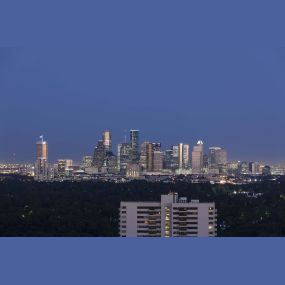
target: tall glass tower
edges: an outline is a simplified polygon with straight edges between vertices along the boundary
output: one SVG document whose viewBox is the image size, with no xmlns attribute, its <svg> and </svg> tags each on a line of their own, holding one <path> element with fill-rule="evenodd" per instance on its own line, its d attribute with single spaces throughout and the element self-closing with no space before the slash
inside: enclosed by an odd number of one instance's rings
<svg viewBox="0 0 285 285">
<path fill-rule="evenodd" d="M 203 164 L 203 141 L 199 140 L 196 145 L 197 146 L 194 146 L 192 154 L 192 174 L 202 174 Z"/>
<path fill-rule="evenodd" d="M 132 151 L 132 162 L 138 163 L 139 161 L 139 130 L 130 130 L 130 143 Z"/>
<path fill-rule="evenodd" d="M 35 179 L 41 181 L 47 180 L 48 178 L 48 145 L 46 141 L 44 141 L 43 136 L 40 136 L 40 140 L 36 142 L 36 155 L 35 174 Z"/>
</svg>

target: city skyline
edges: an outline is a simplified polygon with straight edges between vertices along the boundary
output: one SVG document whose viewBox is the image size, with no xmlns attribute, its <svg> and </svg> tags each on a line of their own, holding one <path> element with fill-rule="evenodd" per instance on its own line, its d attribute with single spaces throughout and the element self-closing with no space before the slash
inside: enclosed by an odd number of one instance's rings
<svg viewBox="0 0 285 285">
<path fill-rule="evenodd" d="M 128 130 L 128 131 L 124 130 L 123 135 L 121 140 L 118 140 L 118 138 L 114 137 L 113 133 L 111 129 L 106 129 L 103 131 L 101 131 L 99 137 L 95 138 L 95 142 L 91 142 L 91 145 L 85 147 L 90 150 L 83 153 L 76 152 L 72 154 L 68 154 L 64 152 L 61 154 L 56 147 L 54 142 L 48 139 L 46 135 L 41 135 L 36 138 L 42 140 L 44 139 L 48 141 L 50 151 L 50 144 L 52 147 L 52 152 L 49 151 L 49 161 L 54 162 L 60 159 L 71 159 L 77 164 L 81 163 L 83 157 L 89 155 L 93 156 L 94 149 L 98 141 L 102 141 L 102 145 L 105 144 L 104 139 L 104 135 L 107 131 L 109 137 L 108 138 L 108 145 L 111 141 L 111 145 L 107 148 L 115 154 L 117 154 L 118 149 L 117 148 L 119 144 L 123 143 L 128 142 L 129 136 L 129 131 L 134 130 L 132 129 Z M 233 155 L 230 148 L 221 143 L 222 144 L 213 144 L 200 138 L 194 139 L 192 138 L 190 144 L 189 141 L 182 140 L 171 143 L 168 142 L 164 143 L 157 138 L 151 139 L 146 138 L 142 135 L 139 139 L 139 150 L 143 142 L 157 142 L 161 143 L 161 150 L 166 151 L 173 146 L 182 144 L 186 144 L 190 147 L 189 151 L 189 155 L 191 158 L 192 148 L 196 146 L 197 141 L 201 141 L 203 143 L 205 151 L 210 151 L 211 148 L 222 147 L 228 150 L 229 154 L 229 161 L 254 161 L 262 163 L 276 165 L 280 165 L 285 164 L 285 160 L 275 161 L 258 158 L 246 157 L 243 155 Z M 33 139 L 32 144 L 29 148 L 32 155 L 25 160 L 18 160 L 17 152 L 10 153 L 10 159 L 4 160 L 2 155 L 0 158 L 0 163 L 34 163 L 36 155 L 33 144 L 35 144 Z M 140 135 L 141 136 L 141 131 L 139 131 Z"/>
<path fill-rule="evenodd" d="M 275 163 L 284 163 L 285 155 L 283 130 L 285 125 L 282 107 L 284 102 L 283 70 L 284 58 L 282 49 L 249 49 L 231 48 L 199 49 L 194 47 L 187 49 L 166 48 L 150 50 L 138 47 L 131 49 L 125 46 L 118 50 L 111 49 L 70 47 L 46 48 L 32 49 L 28 46 L 20 47 L 0 48 L 0 91 L 3 97 L 0 109 L 1 128 L 0 151 L 0 160 L 12 161 L 15 152 L 17 161 L 27 161 L 33 154 L 32 141 L 42 133 L 50 140 L 51 159 L 61 156 L 72 156 L 78 161 L 82 155 L 90 152 L 102 129 L 109 128 L 113 132 L 114 143 L 118 143 L 124 139 L 124 130 L 134 128 L 143 129 L 142 138 L 161 141 L 163 145 L 170 145 L 180 141 L 194 143 L 196 139 L 201 138 L 212 145 L 223 145 L 229 149 L 233 159 L 260 160 Z"/>
</svg>

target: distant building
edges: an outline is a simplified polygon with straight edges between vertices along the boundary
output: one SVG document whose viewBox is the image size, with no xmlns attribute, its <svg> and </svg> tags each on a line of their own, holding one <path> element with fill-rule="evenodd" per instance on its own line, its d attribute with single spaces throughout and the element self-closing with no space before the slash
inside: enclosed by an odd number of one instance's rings
<svg viewBox="0 0 285 285">
<path fill-rule="evenodd" d="M 263 167 L 262 171 L 262 175 L 266 176 L 270 176 L 271 174 L 271 167 L 267 165 Z"/>
<path fill-rule="evenodd" d="M 147 142 L 143 142 L 141 146 L 141 150 L 139 164 L 142 172 L 143 172 L 147 171 L 148 159 L 147 161 L 148 153 L 148 148 L 149 142 L 145 141 Z"/>
<path fill-rule="evenodd" d="M 249 165 L 249 170 L 250 174 L 256 175 L 254 174 L 259 174 L 261 173 L 260 169 L 260 165 L 256 162 L 250 162 Z"/>
<path fill-rule="evenodd" d="M 190 202 L 187 202 L 187 198 L 178 198 L 178 193 L 172 193 L 168 195 L 161 195 L 161 202 L 121 202 L 120 207 L 120 236 L 123 237 L 213 237 L 217 236 L 217 211 L 215 207 L 215 203 L 201 203 L 195 199 Z"/>
<path fill-rule="evenodd" d="M 161 151 L 161 143 L 152 143 L 148 142 L 146 145 L 146 158 L 147 162 L 146 164 L 147 168 L 146 168 L 148 172 L 159 171 L 163 169 L 163 154 Z"/>
<path fill-rule="evenodd" d="M 178 169 L 179 169 L 179 158 L 180 160 L 179 153 L 179 146 L 177 145 L 173 145 L 171 149 L 172 149 L 172 167 L 171 167 L 173 171 L 174 171 Z"/>
<path fill-rule="evenodd" d="M 101 169 L 103 166 L 106 154 L 106 150 L 104 145 L 104 141 L 103 140 L 99 140 L 97 144 L 97 145 L 94 150 L 93 161 L 93 166 L 99 170 L 97 171 L 101 171 Z"/>
<path fill-rule="evenodd" d="M 36 142 L 36 154 L 35 173 L 35 180 L 42 181 L 48 180 L 49 178 L 49 174 L 48 155 L 48 144 L 45 140 L 44 142 L 43 136 L 41 136 L 39 141 Z"/>
<path fill-rule="evenodd" d="M 128 143 L 121 143 L 118 145 L 117 162 L 117 167 L 118 171 L 122 174 L 125 174 L 127 169 L 128 164 L 133 163 L 132 160 L 132 148 L 130 144 Z"/>
<path fill-rule="evenodd" d="M 155 172 L 159 172 L 163 170 L 163 152 L 159 151 L 154 151 L 153 154 L 153 169 L 151 169 Z"/>
<path fill-rule="evenodd" d="M 140 157 L 139 150 L 139 130 L 130 130 L 130 136 L 131 154 L 131 158 L 132 162 L 138 163 L 139 161 L 139 155 Z"/>
<path fill-rule="evenodd" d="M 126 176 L 129 178 L 139 178 L 140 176 L 140 168 L 138 164 L 135 164 L 131 163 L 127 165 Z"/>
<path fill-rule="evenodd" d="M 179 155 L 178 154 L 179 169 L 188 169 L 189 167 L 189 145 L 187 144 L 180 143 L 178 147 L 178 151 Z"/>
<path fill-rule="evenodd" d="M 222 147 L 210 147 L 209 150 L 209 173 L 213 174 L 217 173 L 218 174 L 226 174 L 227 172 L 227 163 L 228 161 L 227 156 L 227 152 L 226 150 L 221 148 Z"/>
<path fill-rule="evenodd" d="M 54 172 L 55 170 L 55 177 L 58 178 L 63 178 L 67 176 L 67 172 L 73 165 L 73 160 L 69 159 L 59 159 L 56 164 L 55 167 Z"/>
<path fill-rule="evenodd" d="M 203 172 L 208 173 L 209 167 L 209 156 L 206 154 L 204 154 L 203 157 Z"/>
<path fill-rule="evenodd" d="M 247 161 L 243 161 L 239 163 L 239 174 L 250 174 L 250 168 L 249 170 L 250 163 Z"/>
<path fill-rule="evenodd" d="M 172 170 L 173 168 L 173 150 L 166 150 L 164 154 L 164 159 L 163 168 L 165 169 Z"/>
<path fill-rule="evenodd" d="M 103 132 L 102 136 L 103 144 L 105 148 L 106 152 L 108 152 L 112 151 L 112 139 L 111 132 L 106 130 L 106 131 Z"/>
<path fill-rule="evenodd" d="M 202 174 L 203 172 L 203 141 L 199 140 L 196 145 L 197 146 L 194 146 L 192 154 L 192 173 L 195 174 Z"/>
<path fill-rule="evenodd" d="M 227 173 L 230 175 L 236 175 L 240 174 L 240 162 L 238 161 L 231 161 L 227 163 Z"/>
<path fill-rule="evenodd" d="M 226 150 L 221 148 L 222 147 L 210 147 L 209 150 L 209 167 L 212 168 L 212 167 L 214 168 L 220 165 L 226 165 L 227 163 L 227 152 Z"/>
<path fill-rule="evenodd" d="M 84 168 L 88 168 L 92 167 L 93 163 L 93 157 L 91 156 L 84 156 L 82 160 L 82 167 Z"/>
<path fill-rule="evenodd" d="M 117 165 L 117 158 L 113 153 L 112 151 L 107 151 L 106 154 L 103 165 L 104 170 L 103 171 L 104 173 L 115 174 L 118 172 Z"/>
</svg>

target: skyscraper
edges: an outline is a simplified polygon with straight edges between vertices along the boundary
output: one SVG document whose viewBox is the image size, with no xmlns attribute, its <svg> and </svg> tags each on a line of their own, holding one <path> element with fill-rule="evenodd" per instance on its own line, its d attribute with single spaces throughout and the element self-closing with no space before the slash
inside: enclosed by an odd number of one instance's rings
<svg viewBox="0 0 285 285">
<path fill-rule="evenodd" d="M 161 151 L 161 143 L 148 143 L 146 147 L 147 147 L 147 171 L 151 172 L 154 171 L 154 155 L 155 151 L 157 153 L 156 158 L 157 159 L 156 162 L 157 163 L 156 167 L 159 168 L 160 168 L 160 160 L 162 157 L 162 165 L 163 163 L 163 154 Z M 157 169 L 156 170 L 157 172 Z"/>
<path fill-rule="evenodd" d="M 222 147 L 210 147 L 209 150 L 209 167 L 216 167 L 219 165 L 223 165 L 227 164 L 227 152 L 226 150 L 221 148 Z"/>
<path fill-rule="evenodd" d="M 36 142 L 36 155 L 35 174 L 35 179 L 41 181 L 47 180 L 48 178 L 48 145 L 46 141 L 44 141 L 43 136 L 40 136 L 40 140 Z"/>
<path fill-rule="evenodd" d="M 137 163 L 139 162 L 139 130 L 130 130 L 130 143 L 132 151 L 131 157 L 132 161 L 132 162 Z"/>
<path fill-rule="evenodd" d="M 159 151 L 154 151 L 153 154 L 153 168 L 152 170 L 156 172 L 158 172 L 162 171 L 163 167 L 163 152 Z"/>
<path fill-rule="evenodd" d="M 173 147 L 172 145 L 172 170 L 180 169 L 179 168 L 179 147 L 178 145 L 174 145 Z"/>
<path fill-rule="evenodd" d="M 117 162 L 117 168 L 120 173 L 125 174 L 127 169 L 128 164 L 132 163 L 132 148 L 130 144 L 128 143 L 121 143 L 118 145 Z"/>
<path fill-rule="evenodd" d="M 139 164 L 142 171 L 143 172 L 147 170 L 147 160 L 148 154 L 147 156 L 149 142 L 145 141 L 146 142 L 143 142 L 141 146 L 141 150 Z"/>
<path fill-rule="evenodd" d="M 165 151 L 164 162 L 164 169 L 172 170 L 173 168 L 173 150 L 171 149 L 172 150 L 167 150 Z"/>
<path fill-rule="evenodd" d="M 111 132 L 107 130 L 103 132 L 102 136 L 103 144 L 105 148 L 106 152 L 111 151 L 112 151 L 112 139 Z"/>
<path fill-rule="evenodd" d="M 147 171 L 151 172 L 153 168 L 153 147 L 152 143 L 148 143 L 147 148 Z"/>
<path fill-rule="evenodd" d="M 88 168 L 92 167 L 93 159 L 93 157 L 91 156 L 84 156 L 82 162 L 82 167 L 84 168 Z"/>
<path fill-rule="evenodd" d="M 101 169 L 104 163 L 105 155 L 106 157 L 106 152 L 103 140 L 99 140 L 96 147 L 95 146 L 93 158 L 93 163 L 94 167 L 98 169 L 98 171 L 101 171 Z"/>
<path fill-rule="evenodd" d="M 187 144 L 180 143 L 179 145 L 178 152 L 179 150 L 179 155 L 178 159 L 179 163 L 179 169 L 188 169 L 189 165 L 189 145 Z"/>
<path fill-rule="evenodd" d="M 66 171 L 71 167 L 73 166 L 73 160 L 69 159 L 58 159 L 57 162 L 55 172 L 55 177 L 59 178 L 63 178 L 67 176 L 67 175 Z"/>
<path fill-rule="evenodd" d="M 202 173 L 203 165 L 203 141 L 199 140 L 196 145 L 197 146 L 194 146 L 192 154 L 192 174 L 200 174 Z"/>
</svg>

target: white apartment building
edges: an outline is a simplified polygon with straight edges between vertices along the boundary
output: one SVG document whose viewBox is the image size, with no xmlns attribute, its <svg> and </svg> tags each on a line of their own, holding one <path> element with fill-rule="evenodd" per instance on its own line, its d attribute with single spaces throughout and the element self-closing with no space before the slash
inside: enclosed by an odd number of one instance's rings
<svg viewBox="0 0 285 285">
<path fill-rule="evenodd" d="M 182 197 L 178 198 L 178 193 L 169 193 L 171 194 L 161 196 L 161 202 L 121 202 L 120 207 L 120 236 L 123 237 L 217 237 L 217 211 L 215 207 L 215 203 L 201 203 L 197 200 L 192 200 L 191 202 L 187 202 L 187 198 Z"/>
</svg>

